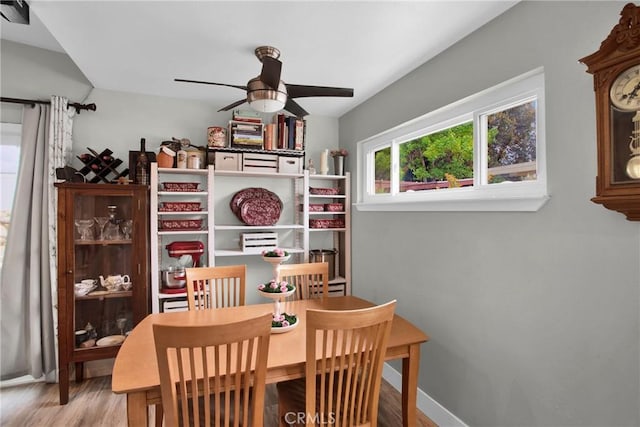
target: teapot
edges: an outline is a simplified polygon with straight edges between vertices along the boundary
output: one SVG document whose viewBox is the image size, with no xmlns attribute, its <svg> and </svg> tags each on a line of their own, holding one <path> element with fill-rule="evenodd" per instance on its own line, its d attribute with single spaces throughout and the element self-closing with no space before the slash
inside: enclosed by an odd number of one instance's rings
<svg viewBox="0 0 640 427">
<path fill-rule="evenodd" d="M 127 290 L 131 288 L 131 281 L 129 275 L 110 275 L 105 279 L 101 274 L 100 279 L 101 285 L 109 291 L 117 291 L 121 289 Z"/>
</svg>

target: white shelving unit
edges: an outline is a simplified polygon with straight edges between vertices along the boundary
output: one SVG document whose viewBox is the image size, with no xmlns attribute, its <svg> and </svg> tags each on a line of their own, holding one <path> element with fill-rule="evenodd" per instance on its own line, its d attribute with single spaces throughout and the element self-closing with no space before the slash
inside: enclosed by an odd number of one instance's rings
<svg viewBox="0 0 640 427">
<path fill-rule="evenodd" d="M 158 168 L 157 163 L 151 163 L 150 196 L 150 233 L 151 267 L 151 296 L 152 312 L 186 308 L 186 292 L 176 293 L 162 293 L 161 270 L 171 262 L 166 249 L 166 245 L 174 241 L 186 241 L 197 240 L 203 242 L 205 249 L 205 254 L 201 258 L 201 265 L 212 265 L 214 259 L 213 242 L 214 235 L 210 232 L 214 227 L 212 195 L 214 166 L 203 169 Z M 188 219 L 202 219 L 203 225 L 202 230 L 177 231 L 159 230 L 159 221 L 165 219 Z M 165 212 L 158 210 L 162 202 L 173 202 L 185 201 L 200 202 L 202 210 L 185 212 Z M 198 182 L 200 191 L 189 192 L 161 191 L 163 182 Z"/>
<path fill-rule="evenodd" d="M 216 266 L 216 260 L 223 257 L 260 256 L 259 251 L 244 252 L 238 243 L 241 232 L 278 232 L 279 246 L 294 255 L 292 262 L 310 262 L 309 249 L 338 249 L 335 259 L 335 277 L 330 283 L 332 293 L 351 294 L 351 269 L 350 252 L 351 248 L 350 175 L 309 175 L 307 170 L 300 174 L 268 173 L 229 171 L 215 171 L 213 166 L 199 170 L 158 168 L 156 163 L 152 163 L 150 208 L 151 212 L 151 295 L 153 312 L 186 308 L 186 293 L 161 293 L 161 270 L 171 261 L 165 248 L 171 241 L 198 240 L 204 243 L 206 256 L 202 265 Z M 241 224 L 233 215 L 228 206 L 231 197 L 237 189 L 258 186 L 275 190 L 285 202 L 278 224 L 268 226 L 249 226 Z M 195 231 L 163 231 L 158 229 L 159 219 L 183 219 L 188 218 L 203 218 L 204 229 Z M 202 210 L 194 212 L 160 212 L 159 207 L 162 201 L 201 201 Z M 160 191 L 162 182 L 200 182 L 200 192 L 174 192 Z M 310 219 L 343 218 L 345 227 L 341 228 L 310 228 Z M 309 212 L 309 203 L 337 203 L 345 205 L 342 212 Z M 311 186 L 339 188 L 339 195 L 311 195 L 308 190 Z"/>
<path fill-rule="evenodd" d="M 288 192 L 292 203 L 285 202 L 280 218 L 277 224 L 269 226 L 249 226 L 240 224 L 236 218 L 216 219 L 214 228 L 216 235 L 216 247 L 214 253 L 216 257 L 235 256 L 259 256 L 260 252 L 243 252 L 239 245 L 230 243 L 229 235 L 237 238 L 242 232 L 246 233 L 276 231 L 279 235 L 293 233 L 290 237 L 279 241 L 278 246 L 295 255 L 300 262 L 306 259 L 304 254 L 308 254 L 308 237 L 305 232 L 309 222 L 304 222 L 303 211 L 298 205 L 300 199 L 297 195 L 304 192 L 304 182 L 305 174 L 265 173 L 237 171 L 218 171 L 214 173 L 216 180 L 215 187 L 216 191 L 227 182 L 242 183 L 241 187 L 248 187 L 263 186 L 271 190 L 278 186 L 278 192 L 281 196 Z M 225 198 L 228 194 L 216 195 L 214 199 Z M 260 179 L 260 181 L 254 180 L 250 178 Z"/>
<path fill-rule="evenodd" d="M 304 195 L 306 233 L 310 236 L 305 239 L 309 242 L 309 250 L 307 250 L 307 259 L 310 250 L 335 249 L 339 252 L 335 256 L 335 276 L 330 282 L 330 293 L 351 295 L 351 221 L 350 172 L 343 175 L 308 175 L 305 171 L 305 186 L 307 190 Z M 335 219 L 341 217 L 344 221 L 344 228 L 310 228 L 309 219 Z M 344 208 L 342 212 L 309 212 L 309 204 L 326 204 L 328 203 L 342 203 Z M 325 188 L 330 187 L 339 189 L 337 195 L 324 195 L 310 194 L 309 187 L 316 187 Z M 327 242 L 332 243 L 327 246 Z"/>
</svg>

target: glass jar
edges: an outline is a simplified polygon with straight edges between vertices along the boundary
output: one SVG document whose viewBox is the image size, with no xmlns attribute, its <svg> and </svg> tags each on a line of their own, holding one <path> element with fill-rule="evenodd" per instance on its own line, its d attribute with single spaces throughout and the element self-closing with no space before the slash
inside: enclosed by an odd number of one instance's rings
<svg viewBox="0 0 640 427">
<path fill-rule="evenodd" d="M 105 240 L 118 240 L 122 238 L 119 225 L 122 220 L 117 218 L 117 206 L 113 205 L 110 205 L 107 207 L 108 211 L 108 217 L 109 219 L 105 227 Z"/>
</svg>

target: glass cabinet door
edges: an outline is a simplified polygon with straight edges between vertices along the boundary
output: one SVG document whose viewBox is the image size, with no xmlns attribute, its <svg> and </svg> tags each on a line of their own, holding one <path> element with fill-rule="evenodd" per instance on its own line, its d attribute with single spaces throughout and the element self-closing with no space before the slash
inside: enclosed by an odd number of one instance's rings
<svg viewBox="0 0 640 427">
<path fill-rule="evenodd" d="M 134 201 L 132 196 L 75 194 L 73 204 L 73 216 L 76 229 L 74 239 L 74 330 L 76 335 L 75 345 L 79 348 L 87 348 L 120 344 L 128 331 L 134 327 L 132 297 L 136 283 L 131 279 L 135 276 L 132 263 L 133 255 L 133 236 L 135 232 L 132 208 Z"/>
</svg>

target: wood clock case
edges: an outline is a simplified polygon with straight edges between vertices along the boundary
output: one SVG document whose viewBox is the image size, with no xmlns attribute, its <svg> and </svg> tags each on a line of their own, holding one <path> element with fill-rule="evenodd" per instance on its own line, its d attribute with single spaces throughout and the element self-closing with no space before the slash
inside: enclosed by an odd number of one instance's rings
<svg viewBox="0 0 640 427">
<path fill-rule="evenodd" d="M 624 214 L 628 220 L 640 221 L 640 178 L 630 178 L 626 172 L 626 164 L 631 159 L 630 143 L 634 128 L 632 120 L 637 111 L 625 111 L 615 107 L 610 98 L 611 87 L 619 76 L 629 69 L 640 64 L 640 7 L 630 3 L 622 8 L 620 20 L 595 53 L 579 60 L 587 66 L 587 72 L 593 74 L 596 105 L 597 143 L 597 159 L 596 196 L 590 200 L 606 207 Z"/>
</svg>

